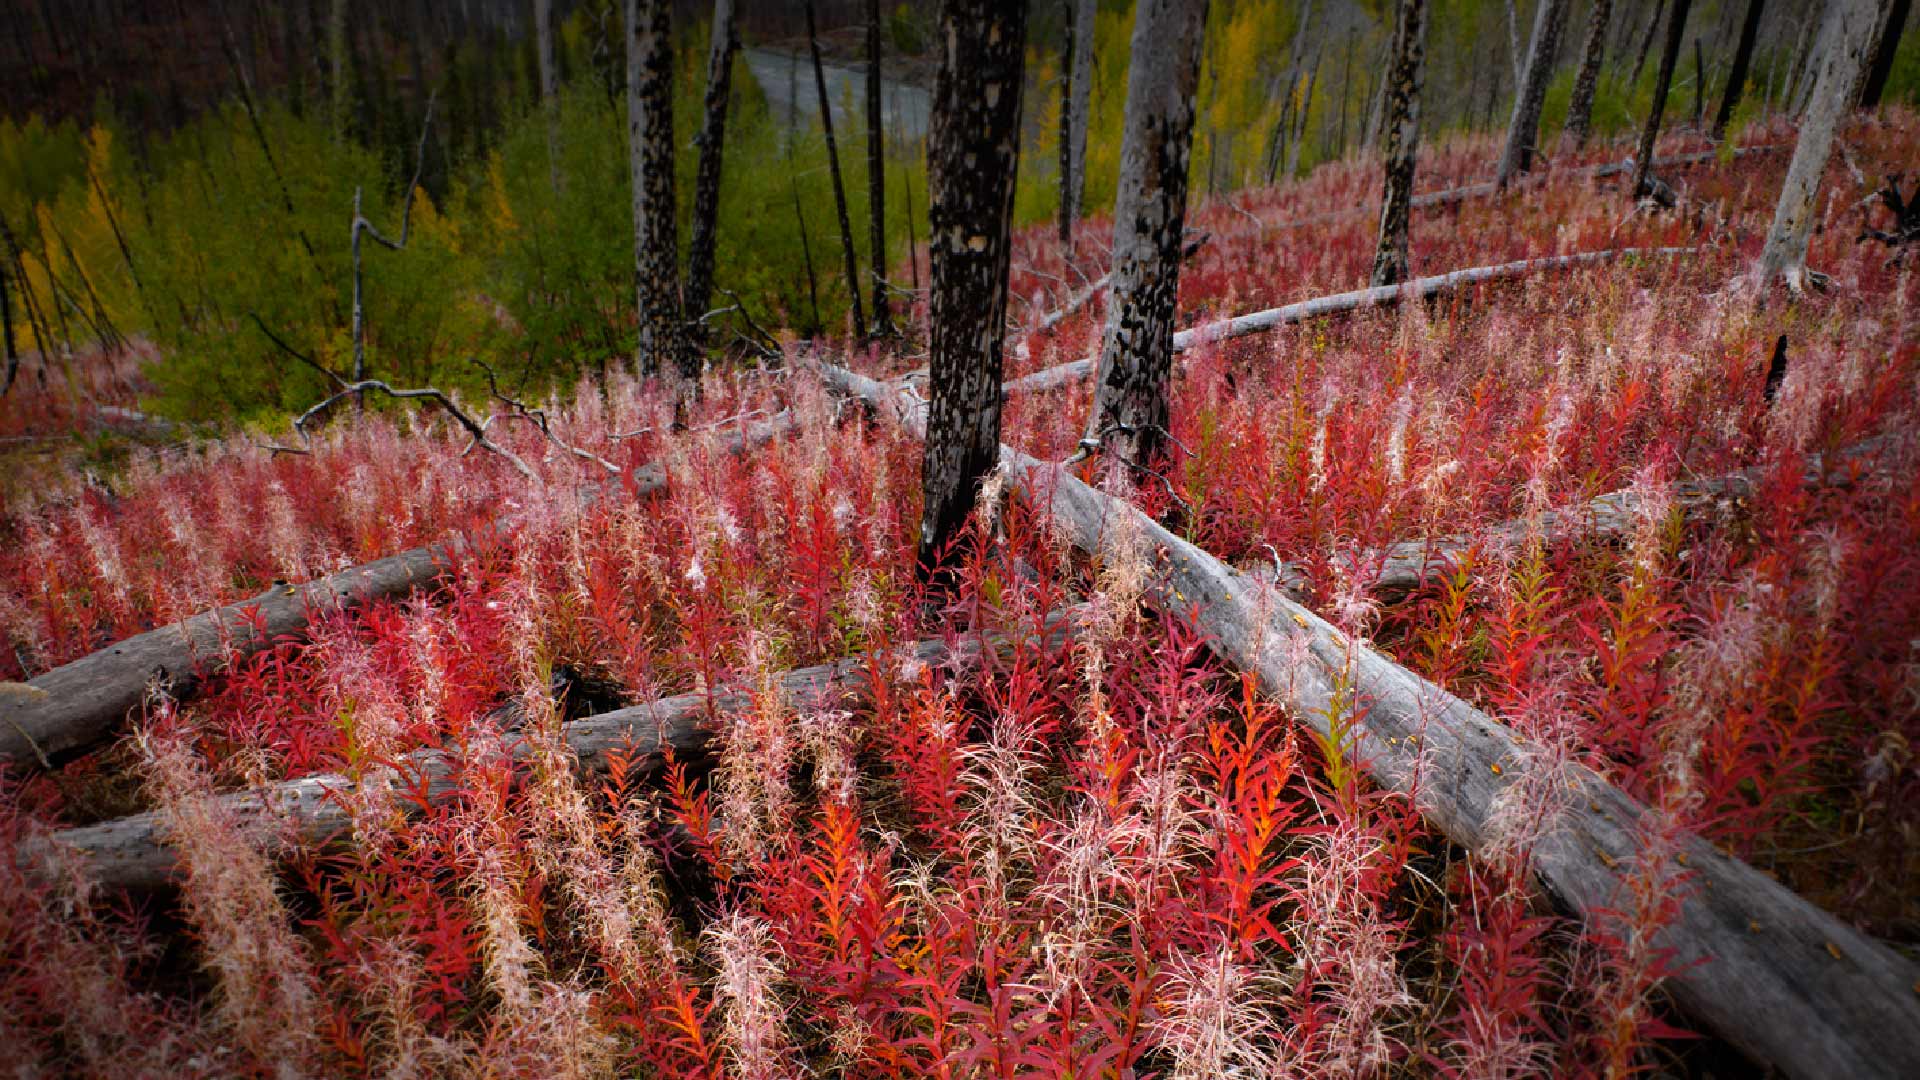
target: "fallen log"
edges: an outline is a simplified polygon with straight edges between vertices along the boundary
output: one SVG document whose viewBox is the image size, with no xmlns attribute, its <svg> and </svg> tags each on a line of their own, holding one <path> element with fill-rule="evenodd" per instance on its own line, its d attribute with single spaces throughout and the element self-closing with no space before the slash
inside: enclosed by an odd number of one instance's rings
<svg viewBox="0 0 1920 1080">
<path fill-rule="evenodd" d="M 1422 586 L 1434 575 L 1451 569 L 1473 546 L 1519 544 L 1536 534 L 1547 540 L 1618 537 L 1631 533 L 1640 517 L 1642 496 L 1633 488 L 1610 491 L 1572 508 L 1544 511 L 1533 519 L 1515 519 L 1499 523 L 1473 535 L 1458 534 L 1399 542 L 1357 559 L 1359 568 L 1372 571 L 1367 585 L 1373 593 L 1390 596 L 1404 594 Z M 1690 516 L 1730 499 L 1753 497 L 1766 475 L 1763 467 L 1752 467 L 1717 476 L 1675 483 L 1668 494 L 1674 505 Z M 1829 461 L 1816 454 L 1806 463 L 1802 483 L 1843 485 L 1853 482 L 1852 462 L 1886 448 L 1892 437 L 1883 435 L 1844 448 Z M 1306 582 L 1305 572 L 1290 564 L 1280 563 L 1276 580 L 1297 600 Z"/>
<path fill-rule="evenodd" d="M 1160 609 L 1193 619 L 1225 661 L 1257 676 L 1263 692 L 1284 704 L 1294 719 L 1354 758 L 1383 788 L 1408 795 L 1438 831 L 1470 852 L 1486 849 L 1499 801 L 1531 772 L 1529 748 L 1513 731 L 1275 591 L 1263 587 L 1163 528 L 1130 504 L 1092 489 L 1058 464 L 1044 462 L 1002 445 L 999 464 L 1008 483 L 1044 510 L 1079 549 L 1099 552 L 1110 524 L 1123 520 L 1154 554 L 1152 600 Z M 1682 1010 L 1758 1062 L 1799 1078 L 1920 1076 L 1920 967 L 1804 900 L 1775 881 L 1688 833 L 1676 842 L 1687 878 L 1672 919 L 1653 932 L 1657 946 L 1670 951 L 1667 987 Z M 1595 924 L 1629 905 L 1628 882 L 1654 825 L 1645 807 L 1592 771 L 1576 765 L 1551 780 L 1563 789 L 1564 807 L 1544 822 L 1532 849 L 1532 869 L 1545 892 L 1561 907 Z M 895 411 L 904 427 L 924 438 L 927 402 L 851 372 L 821 364 L 828 386 Z"/>
<path fill-rule="evenodd" d="M 224 813 L 275 858 L 319 848 L 345 835 L 351 827 L 350 801 L 366 789 L 390 788 L 396 806 L 412 813 L 457 795 L 457 759 L 445 750 L 425 749 L 405 755 L 397 765 L 376 767 L 357 779 L 341 774 L 315 775 L 221 797 Z M 746 690 L 731 688 L 712 693 L 687 693 L 582 718 L 560 725 L 561 742 L 585 772 L 606 772 L 609 753 L 629 754 L 628 775 L 643 777 L 659 771 L 669 750 L 678 757 L 705 756 L 714 738 L 711 718 L 753 707 L 754 695 Z M 28 867 L 45 864 L 49 846 L 64 849 L 96 885 L 122 889 L 156 889 L 174 883 L 178 867 L 161 814 L 149 811 L 110 821 L 56 831 L 42 844 L 24 849 L 20 858 Z M 783 673 L 776 680 L 787 709 L 797 712 L 844 707 L 869 692 L 869 659 L 863 656 Z M 939 639 L 906 646 L 889 660 L 958 668 L 972 663 L 981 655 L 977 640 L 964 639 L 951 646 Z M 525 741 L 516 740 L 510 749 L 517 762 L 532 756 Z M 1051 624 L 1065 631 L 1072 619 L 1057 615 Z"/>
<path fill-rule="evenodd" d="M 1563 269 L 1596 263 L 1630 255 L 1676 255 L 1696 252 L 1697 248 L 1627 248 L 1549 257 L 1465 269 L 1418 279 L 1398 285 L 1373 287 L 1344 292 L 1204 324 L 1174 334 L 1174 351 L 1183 351 L 1205 344 L 1267 331 L 1313 318 L 1394 303 L 1404 298 L 1428 298 L 1463 286 L 1522 276 L 1539 271 Z M 1005 382 L 1004 394 L 1050 390 L 1088 378 L 1097 363 L 1097 357 L 1073 361 Z"/>
<path fill-rule="evenodd" d="M 123 640 L 24 682 L 0 685 L 0 763 L 36 761 L 46 767 L 87 750 L 112 736 L 156 681 L 181 700 L 196 693 L 203 679 L 305 630 L 313 618 L 327 611 L 350 609 L 433 585 L 467 552 L 467 542 L 457 538 L 395 554 L 299 585 L 278 586 L 247 600 L 229 604 Z M 788 411 L 729 436 L 723 449 L 736 454 L 771 440 L 797 424 Z M 665 469 L 656 462 L 634 472 L 633 492 L 640 497 L 662 489 L 667 483 Z"/>
</svg>

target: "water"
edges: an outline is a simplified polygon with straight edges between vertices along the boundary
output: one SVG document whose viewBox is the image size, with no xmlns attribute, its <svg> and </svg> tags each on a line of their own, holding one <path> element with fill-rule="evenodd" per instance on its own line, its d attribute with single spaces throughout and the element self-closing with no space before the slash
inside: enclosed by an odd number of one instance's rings
<svg viewBox="0 0 1920 1080">
<path fill-rule="evenodd" d="M 771 112 L 778 122 L 811 125 L 818 124 L 818 97 L 808 55 L 752 46 L 741 50 L 749 71 L 768 100 Z M 882 76 L 882 108 L 884 129 L 890 139 L 917 140 L 927 133 L 931 109 L 931 94 L 925 89 Z M 841 66 L 823 61 L 822 72 L 837 133 L 852 133 L 864 122 L 866 76 L 862 67 Z"/>
</svg>

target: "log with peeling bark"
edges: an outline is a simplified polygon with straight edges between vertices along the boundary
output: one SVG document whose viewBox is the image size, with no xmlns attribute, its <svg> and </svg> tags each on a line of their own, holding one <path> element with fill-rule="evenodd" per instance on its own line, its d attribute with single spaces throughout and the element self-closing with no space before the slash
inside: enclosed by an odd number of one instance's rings
<svg viewBox="0 0 1920 1080">
<path fill-rule="evenodd" d="M 1522 738 L 1484 713 L 1170 532 L 1126 502 L 1092 489 L 1062 467 L 1002 446 L 1002 474 L 1083 550 L 1097 553 L 1119 521 L 1155 555 L 1150 600 L 1163 609 L 1192 619 L 1224 660 L 1258 677 L 1261 689 L 1324 739 L 1335 738 L 1331 720 L 1343 717 L 1345 749 L 1383 788 L 1408 795 L 1439 832 L 1469 851 L 1484 850 L 1494 835 L 1496 809 L 1528 779 L 1557 785 L 1559 811 L 1540 823 L 1530 862 L 1542 889 L 1568 912 L 1598 925 L 1630 903 L 1629 878 L 1642 857 L 1667 858 L 1645 844 L 1661 828 L 1644 806 L 1594 772 L 1576 764 L 1552 778 L 1531 777 L 1531 749 Z M 1648 929 L 1668 956 L 1670 994 L 1686 1013 L 1761 1064 L 1798 1078 L 1920 1076 L 1920 967 L 1808 902 L 1766 875 L 1687 833 L 1672 840 L 1682 880 L 1671 920 Z M 874 380 L 823 364 L 822 375 L 831 387 L 893 411 L 908 431 L 924 430 L 924 403 Z"/>
<path fill-rule="evenodd" d="M 1476 547 L 1518 544 L 1535 535 L 1547 540 L 1612 538 L 1631 534 L 1640 516 L 1642 494 L 1632 488 L 1607 492 L 1573 508 L 1544 511 L 1535 518 L 1506 521 L 1472 535 L 1454 535 L 1402 541 L 1356 559 L 1370 593 L 1389 598 L 1406 594 L 1458 565 L 1460 559 Z M 1668 494 L 1674 506 L 1687 515 L 1699 514 L 1728 500 L 1754 497 L 1765 477 L 1765 469 L 1755 467 L 1707 478 L 1676 483 Z M 1880 436 L 1847 447 L 1830 459 L 1812 456 L 1803 473 L 1803 483 L 1844 486 L 1854 482 L 1857 462 L 1891 446 L 1891 436 Z M 1297 600 L 1305 593 L 1308 581 L 1305 571 L 1291 563 L 1279 563 L 1273 578 Z"/>
<path fill-rule="evenodd" d="M 1201 325 L 1173 334 L 1173 348 L 1176 353 L 1208 343 L 1264 332 L 1312 318 L 1394 303 L 1406 297 L 1427 298 L 1464 286 L 1522 276 L 1536 272 L 1582 266 L 1630 255 L 1676 255 L 1694 252 L 1698 248 L 1625 248 L 1605 251 L 1556 256 L 1460 270 L 1410 281 L 1400 285 L 1366 288 L 1305 301 Z M 1093 359 L 1081 359 L 1005 382 L 1004 393 L 1044 391 L 1083 381 L 1093 369 Z"/>
<path fill-rule="evenodd" d="M 467 551 L 466 541 L 455 539 L 405 551 L 299 585 L 278 586 L 252 598 L 214 609 L 115 643 L 23 683 L 0 684 L 0 759 L 51 765 L 85 751 L 112 737 L 157 681 L 178 699 L 193 696 L 204 677 L 223 671 L 289 637 L 302 635 L 314 617 L 331 610 L 350 609 L 433 586 Z M 723 440 L 722 452 L 737 454 L 770 441 L 796 426 L 791 412 L 745 427 Z M 632 491 L 640 497 L 666 487 L 667 471 L 658 462 L 634 471 Z"/>
<path fill-rule="evenodd" d="M 458 759 L 444 750 L 424 749 L 406 755 L 398 765 L 377 768 L 356 779 L 342 774 L 315 775 L 220 797 L 223 813 L 275 858 L 318 849 L 344 837 L 353 826 L 349 804 L 357 797 L 384 790 L 396 808 L 413 813 L 458 794 Z M 586 773 L 605 772 L 613 752 L 626 756 L 628 777 L 647 777 L 662 769 L 669 751 L 679 759 L 707 756 L 715 738 L 714 717 L 755 708 L 754 693 L 731 687 L 711 695 L 696 691 L 586 717 L 560 725 L 560 743 Z M 20 857 L 27 866 L 46 864 L 50 845 L 77 856 L 58 865 L 76 865 L 98 886 L 121 889 L 159 889 L 174 883 L 179 869 L 162 814 L 149 811 L 105 822 L 57 831 L 43 845 L 26 847 Z M 951 644 L 943 640 L 921 641 L 881 657 L 859 656 L 784 673 L 776 678 L 783 710 L 793 714 L 847 707 L 870 693 L 873 663 L 964 669 L 977 662 L 983 651 L 977 638 L 963 638 Z M 1049 634 L 1069 634 L 1075 622 L 1075 608 L 1048 618 Z M 492 714 L 496 725 L 512 729 L 521 713 L 514 702 Z M 533 756 L 528 744 L 517 739 L 510 752 L 522 764 Z"/>
</svg>

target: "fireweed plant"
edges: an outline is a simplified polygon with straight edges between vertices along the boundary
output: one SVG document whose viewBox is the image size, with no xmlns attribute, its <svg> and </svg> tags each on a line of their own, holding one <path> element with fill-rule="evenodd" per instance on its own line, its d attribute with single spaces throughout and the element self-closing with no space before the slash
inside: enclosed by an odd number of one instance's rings
<svg viewBox="0 0 1920 1080">
<path fill-rule="evenodd" d="M 188 613 L 420 544 L 463 537 L 440 582 L 412 597 L 319 616 L 306 634 L 239 663 L 192 702 L 155 700 L 122 744 L 0 786 L 0 1041 L 49 1074 L 253 1075 L 1090 1076 L 1626 1074 L 1706 1054 L 1660 995 L 1670 962 L 1652 942 L 1689 888 L 1677 841 L 1698 832 L 1871 932 L 1912 945 L 1920 815 L 1920 498 L 1914 277 L 1853 237 L 1857 182 L 1836 165 L 1810 261 L 1834 277 L 1831 291 L 1787 304 L 1727 286 L 1756 255 L 1786 154 L 1755 154 L 1686 169 L 1682 214 L 1628 216 L 1618 191 L 1573 170 L 1609 156 L 1599 149 L 1511 192 L 1416 213 L 1416 273 L 1615 246 L 1698 246 L 1687 258 L 1638 257 L 1300 325 L 1183 355 L 1173 391 L 1173 460 L 1130 495 L 1200 545 L 1257 574 L 1298 566 L 1315 610 L 1499 717 L 1527 740 L 1529 780 L 1504 795 L 1487 850 L 1469 858 L 1423 824 L 1409 799 L 1372 788 L 1354 748 L 1366 701 L 1342 692 L 1329 739 L 1307 737 L 1255 684 L 1215 662 L 1186 616 L 1145 606 L 1152 553 L 1120 529 L 1092 556 L 1068 550 L 1034 505 L 988 493 L 949 592 L 929 597 L 912 584 L 920 448 L 888 422 L 832 401 L 804 371 L 712 375 L 682 417 L 663 393 L 617 376 L 549 406 L 557 436 L 614 462 L 622 476 L 553 449 L 528 423 L 503 417 L 494 432 L 539 472 L 531 485 L 429 414 L 343 412 L 296 455 L 235 439 L 142 456 L 105 479 L 7 505 L 0 559 L 0 674 L 18 680 Z M 1319 210 L 1366 203 L 1378 170 L 1351 160 L 1285 187 L 1201 204 L 1180 303 L 1198 321 L 1358 286 L 1372 254 L 1371 216 Z M 1644 850 L 1608 912 L 1583 924 L 1552 913 L 1531 888 L 1531 853 L 1575 764 L 1599 771 L 1649 805 Z M 108 896 L 66 855 L 21 861 L 55 829 L 145 808 L 160 814 L 181 865 L 177 895 Z M 708 753 L 620 750 L 581 770 L 564 739 L 580 715 L 681 693 L 703 696 Z M 334 776 L 347 835 L 282 858 L 217 795 L 314 774 Z M 1099 272 L 1097 223 L 1070 267 L 1043 229 L 1015 245 L 1016 317 L 1032 323 Z M 1083 388 L 1010 399 L 1006 441 L 1057 458 L 1078 439 Z M 1087 355 L 1104 317 L 1099 301 L 1010 349 L 1010 375 Z M 1846 134 L 1870 180 L 1920 152 L 1920 119 L 1897 110 Z M 1375 591 L 1384 546 L 1413 539 L 1455 554 L 1409 594 Z M 1422 159 L 1423 186 L 1477 181 L 1497 147 L 1455 142 Z M 1562 527 L 1596 494 L 1632 491 L 1629 527 L 1603 538 Z M 787 695 L 782 672 L 843 659 L 848 693 L 822 700 Z M 736 455 L 727 438 L 788 409 L 794 433 Z M 1785 333 L 1793 363 L 1775 402 L 1763 398 L 1766 356 Z M 1687 485 L 1744 468 L 1751 491 L 1701 501 Z M 663 466 L 665 488 L 634 498 L 637 469 Z M 908 361 L 848 352 L 867 371 Z"/>
</svg>

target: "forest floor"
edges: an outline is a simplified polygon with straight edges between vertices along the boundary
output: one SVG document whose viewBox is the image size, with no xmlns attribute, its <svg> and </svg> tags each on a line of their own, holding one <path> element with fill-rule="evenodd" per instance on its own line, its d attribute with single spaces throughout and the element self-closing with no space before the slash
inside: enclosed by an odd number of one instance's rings
<svg viewBox="0 0 1920 1080">
<path fill-rule="evenodd" d="M 793 348 L 787 370 L 714 372 L 682 428 L 665 393 L 619 377 L 550 406 L 554 434 L 611 462 L 617 477 L 503 416 L 491 434 L 533 467 L 533 483 L 430 412 L 347 412 L 292 454 L 260 437 L 100 439 L 141 393 L 133 359 L 76 359 L 0 400 L 0 453 L 59 456 L 35 483 L 0 487 L 0 678 L 25 681 L 122 638 L 276 587 L 454 536 L 467 540 L 431 589 L 315 618 L 308 633 L 241 661 L 191 700 L 154 699 L 120 740 L 50 769 L 15 768 L 0 781 L 0 1055 L 33 1075 L 794 1074 L 1580 1074 L 1648 1068 L 1696 1076 L 1743 1066 L 1664 997 L 1665 957 L 1646 945 L 1687 887 L 1684 868 L 1648 866 L 1609 918 L 1575 919 L 1538 897 L 1527 862 L 1550 796 L 1504 808 L 1513 835 L 1471 856 L 1366 776 L 1347 740 L 1314 736 L 1208 651 L 1185 617 L 1145 605 L 1147 553 L 1120 542 L 1092 558 L 1073 551 L 1024 499 L 998 502 L 954 594 L 935 606 L 913 584 L 921 446 L 897 424 L 834 399 Z M 1515 190 L 1415 212 L 1415 274 L 1632 246 L 1644 253 L 1196 344 L 1177 360 L 1169 469 L 1127 495 L 1183 538 L 1249 572 L 1291 563 L 1308 607 L 1519 732 L 1538 771 L 1578 764 L 1912 959 L 1920 945 L 1920 281 L 1862 232 L 1878 180 L 1920 158 L 1920 116 L 1896 109 L 1852 125 L 1828 175 L 1810 259 L 1831 287 L 1799 299 L 1742 285 L 1769 223 L 1794 133 L 1752 130 L 1753 153 L 1671 169 L 1679 210 L 1637 214 L 1598 152 L 1557 159 Z M 1181 272 L 1183 327 L 1361 287 L 1372 256 L 1379 168 L 1357 160 L 1197 206 L 1188 225 L 1210 235 Z M 1043 331 L 1039 321 L 1103 271 L 1107 228 L 1094 222 L 1069 258 L 1048 226 L 1015 239 L 1009 379 L 1090 355 L 1104 316 L 1099 298 Z M 161 821 L 176 884 L 132 893 L 90 882 L 88 857 L 47 837 L 146 811 Z M 1073 452 L 1087 405 L 1084 382 L 1008 399 L 1003 439 L 1044 460 Z M 220 796 L 317 776 L 344 826 L 328 843 L 287 840 L 291 821 L 238 815 Z M 650 754 L 665 729 L 636 720 L 626 746 L 575 755 L 572 732 L 613 706 L 693 718 L 675 753 Z M 1405 594 L 1375 595 L 1390 544 L 1461 537 L 1445 567 Z M 1499 147 L 1481 137 L 1422 157 L 1422 192 L 1484 181 Z M 1634 493 L 1634 525 L 1610 539 L 1546 524 L 1621 489 Z M 919 368 L 915 349 L 816 344 L 810 353 L 879 377 Z M 1682 504 L 1683 485 L 1743 470 L 1750 494 Z M 742 453 L 736 435 L 785 413 L 792 430 Z M 827 694 L 782 673 L 847 660 Z M 1785 338 L 1785 377 L 1769 390 L 1770 361 Z M 665 486 L 633 497 L 654 465 Z M 1678 136 L 1664 154 L 1710 149 Z"/>
</svg>

